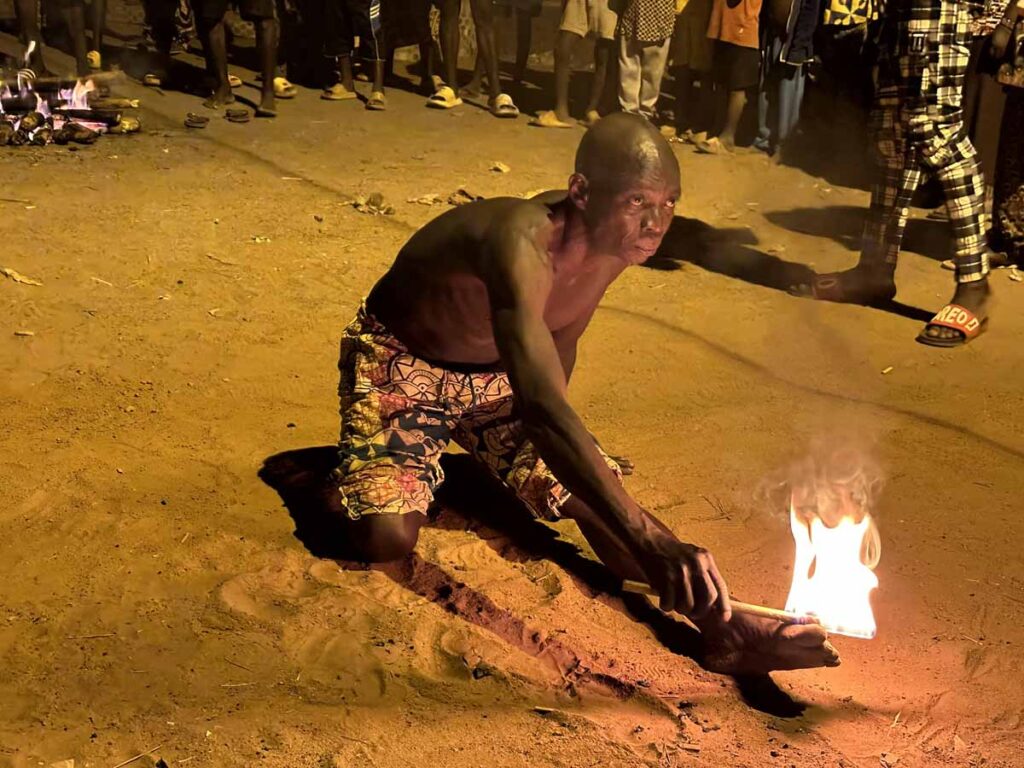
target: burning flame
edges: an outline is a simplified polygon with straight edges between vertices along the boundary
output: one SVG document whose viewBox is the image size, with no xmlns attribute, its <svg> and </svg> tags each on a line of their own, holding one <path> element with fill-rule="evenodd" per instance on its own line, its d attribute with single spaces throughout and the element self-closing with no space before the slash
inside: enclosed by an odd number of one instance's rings
<svg viewBox="0 0 1024 768">
<path fill-rule="evenodd" d="M 878 579 L 873 571 L 874 563 L 868 564 L 863 561 L 863 552 L 877 553 L 877 529 L 870 514 L 866 514 L 858 521 L 851 515 L 842 516 L 836 525 L 829 526 L 818 516 L 806 520 L 791 507 L 790 522 L 796 548 L 792 583 L 785 609 L 794 613 L 815 615 L 826 629 L 840 634 L 867 639 L 874 638 L 876 626 L 869 595 L 878 585 Z"/>
<path fill-rule="evenodd" d="M 59 98 L 65 102 L 65 107 L 69 109 L 87 109 L 89 105 L 88 100 L 88 94 L 95 90 L 95 83 L 90 79 L 88 80 L 78 80 L 75 84 L 73 88 L 61 89 L 59 92 Z"/>
<path fill-rule="evenodd" d="M 767 487 L 768 499 L 776 509 L 788 500 L 790 528 L 795 542 L 795 557 L 791 587 L 786 603 L 786 611 L 814 616 L 831 632 L 867 639 L 876 636 L 876 625 L 869 597 L 879 584 L 874 569 L 880 560 L 881 546 L 877 524 L 872 514 L 875 500 L 882 484 L 882 474 L 865 449 L 859 448 L 854 436 L 830 437 L 813 442 L 811 453 L 790 466 Z M 785 496 L 774 496 L 771 487 L 783 491 Z"/>
</svg>

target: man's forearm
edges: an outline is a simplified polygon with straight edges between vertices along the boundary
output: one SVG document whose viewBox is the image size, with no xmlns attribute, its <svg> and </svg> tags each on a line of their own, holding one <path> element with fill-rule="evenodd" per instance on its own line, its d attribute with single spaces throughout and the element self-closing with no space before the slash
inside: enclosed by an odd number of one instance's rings
<svg viewBox="0 0 1024 768">
<path fill-rule="evenodd" d="M 524 425 L 530 438 L 544 462 L 569 492 L 584 502 L 624 541 L 631 541 L 646 533 L 643 518 L 615 475 L 605 462 L 593 438 L 575 413 L 566 403 L 538 403 L 525 409 Z"/>
</svg>

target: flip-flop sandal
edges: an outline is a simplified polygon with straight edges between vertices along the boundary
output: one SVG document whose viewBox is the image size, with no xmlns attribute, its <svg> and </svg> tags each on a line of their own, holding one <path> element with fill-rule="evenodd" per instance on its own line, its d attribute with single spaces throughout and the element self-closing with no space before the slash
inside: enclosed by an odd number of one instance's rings
<svg viewBox="0 0 1024 768">
<path fill-rule="evenodd" d="M 976 338 L 987 329 L 988 318 L 979 319 L 974 313 L 959 305 L 950 303 L 941 310 L 926 324 L 925 329 L 915 338 L 918 342 L 926 345 L 945 348 L 957 347 L 966 344 Z M 948 328 L 956 331 L 961 335 L 950 338 L 930 337 L 926 332 L 929 327 L 939 327 Z"/>
<path fill-rule="evenodd" d="M 386 110 L 386 98 L 384 93 L 379 91 L 373 91 L 366 103 L 367 110 L 382 111 Z"/>
<path fill-rule="evenodd" d="M 357 94 L 354 90 L 350 90 L 344 87 L 340 82 L 323 90 L 320 96 L 321 100 L 338 101 L 353 100 L 357 98 Z"/>
<path fill-rule="evenodd" d="M 516 119 L 519 115 L 519 109 L 515 105 L 511 98 L 508 94 L 501 93 L 490 102 L 489 107 L 491 114 L 498 118 L 509 119 Z"/>
<path fill-rule="evenodd" d="M 228 121 L 236 123 L 246 123 L 250 121 L 251 117 L 250 113 L 247 109 L 239 108 L 230 108 L 225 111 L 225 117 Z"/>
<path fill-rule="evenodd" d="M 463 104 L 462 99 L 455 94 L 454 90 L 449 86 L 445 85 L 435 91 L 428 99 L 426 103 L 427 107 L 438 109 L 451 109 Z"/>
<path fill-rule="evenodd" d="M 210 120 L 209 117 L 190 112 L 186 116 L 184 123 L 187 128 L 206 128 Z"/>
<path fill-rule="evenodd" d="M 713 155 L 725 154 L 729 153 L 729 149 L 715 136 L 702 142 L 698 142 L 694 145 L 698 153 Z"/>
<path fill-rule="evenodd" d="M 579 121 L 581 125 L 588 127 L 593 126 L 601 117 L 600 113 L 595 110 L 589 110 L 585 115 L 583 119 Z"/>
<path fill-rule="evenodd" d="M 146 73 L 142 79 L 142 84 L 147 87 L 153 87 L 158 88 L 162 86 L 163 82 L 161 77 L 154 73 Z"/>
<path fill-rule="evenodd" d="M 243 83 L 242 79 L 235 75 L 229 74 L 227 78 L 229 85 L 232 89 L 242 87 Z"/>
<path fill-rule="evenodd" d="M 285 78 L 280 76 L 273 79 L 273 85 L 275 97 L 281 99 L 294 99 L 298 93 L 297 87 Z"/>
<path fill-rule="evenodd" d="M 95 50 L 87 51 L 86 58 L 87 64 L 91 70 L 98 70 L 102 69 L 102 57 L 100 52 Z"/>
<path fill-rule="evenodd" d="M 529 121 L 528 125 L 537 127 L 565 129 L 572 128 L 572 124 L 561 121 L 557 116 L 554 111 L 549 110 L 540 113 L 534 118 Z"/>
</svg>

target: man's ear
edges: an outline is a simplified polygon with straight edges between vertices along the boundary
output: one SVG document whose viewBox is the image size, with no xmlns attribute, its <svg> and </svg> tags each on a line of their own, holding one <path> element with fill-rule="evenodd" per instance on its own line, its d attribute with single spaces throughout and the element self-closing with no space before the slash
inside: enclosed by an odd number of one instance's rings
<svg viewBox="0 0 1024 768">
<path fill-rule="evenodd" d="M 568 184 L 568 196 L 570 200 L 579 210 L 585 210 L 589 196 L 589 182 L 586 177 L 579 173 L 574 173 L 570 178 Z"/>
</svg>

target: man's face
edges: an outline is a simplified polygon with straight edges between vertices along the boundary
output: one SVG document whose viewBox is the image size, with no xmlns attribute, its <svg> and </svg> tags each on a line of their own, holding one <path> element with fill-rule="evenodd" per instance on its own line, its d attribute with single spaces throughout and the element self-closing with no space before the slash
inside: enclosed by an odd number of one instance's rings
<svg viewBox="0 0 1024 768">
<path fill-rule="evenodd" d="M 629 264 L 638 264 L 647 260 L 658 248 L 673 218 L 675 205 L 680 194 L 678 170 L 669 163 L 660 163 L 641 173 L 629 174 L 589 187 L 584 213 L 592 246 L 601 252 L 617 255 Z"/>
</svg>

